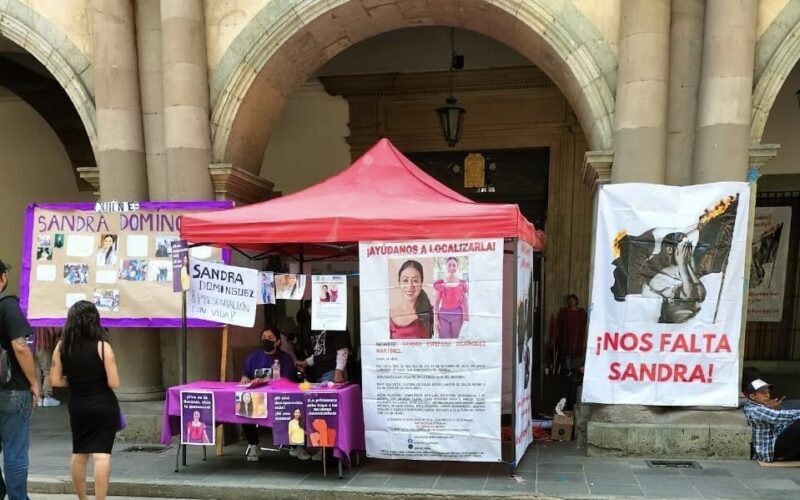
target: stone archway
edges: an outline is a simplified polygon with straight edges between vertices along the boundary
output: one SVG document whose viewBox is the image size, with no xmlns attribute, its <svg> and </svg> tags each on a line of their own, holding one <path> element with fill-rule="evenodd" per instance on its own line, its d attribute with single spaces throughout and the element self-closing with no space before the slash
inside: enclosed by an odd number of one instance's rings
<svg viewBox="0 0 800 500">
<path fill-rule="evenodd" d="M 25 3 L 18 0 L 9 0 L 0 6 L 0 35 L 13 42 L 24 49 L 45 66 L 65 91 L 82 121 L 96 159 L 97 155 L 97 132 L 95 120 L 95 106 L 90 90 L 93 86 L 89 60 L 85 56 L 62 32 Z"/>
<path fill-rule="evenodd" d="M 753 96 L 752 101 L 750 144 L 760 144 L 770 112 L 779 93 L 789 75 L 800 59 L 800 2 L 790 2 L 760 38 L 756 47 Z"/>
<path fill-rule="evenodd" d="M 344 49 L 376 34 L 407 27 L 437 25 L 455 27 L 477 32 L 502 42 L 528 58 L 547 73 L 568 99 L 582 126 L 591 149 L 610 149 L 612 138 L 616 57 L 600 34 L 569 1 L 555 5 L 543 0 L 438 0 L 434 3 L 417 0 L 398 0 L 379 2 L 364 0 L 303 1 L 298 7 L 279 1 L 269 2 L 239 35 L 225 53 L 217 69 L 210 77 L 212 114 L 212 148 L 215 162 L 228 162 L 257 174 L 273 124 L 281 113 L 287 97 L 318 68 Z"/>
</svg>

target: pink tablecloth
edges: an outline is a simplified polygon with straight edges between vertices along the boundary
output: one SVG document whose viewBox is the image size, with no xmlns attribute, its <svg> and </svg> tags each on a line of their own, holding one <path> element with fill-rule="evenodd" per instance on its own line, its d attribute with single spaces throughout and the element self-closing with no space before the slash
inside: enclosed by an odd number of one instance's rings
<svg viewBox="0 0 800 500">
<path fill-rule="evenodd" d="M 214 393 L 216 423 L 253 424 L 269 427 L 273 427 L 273 415 L 269 414 L 267 418 L 261 419 L 246 418 L 235 415 L 235 391 L 261 392 L 266 394 L 267 400 L 274 394 L 303 394 L 307 393 L 320 394 L 336 394 L 338 398 L 338 425 L 334 455 L 349 461 L 350 453 L 354 450 L 365 450 L 365 439 L 362 403 L 360 385 L 350 384 L 330 389 L 314 389 L 310 391 L 300 391 L 297 383 L 281 380 L 256 389 L 245 389 L 238 387 L 236 382 L 199 381 L 169 388 L 165 402 L 162 424 L 161 442 L 165 445 L 169 445 L 172 436 L 180 434 L 180 391 L 209 391 Z"/>
</svg>

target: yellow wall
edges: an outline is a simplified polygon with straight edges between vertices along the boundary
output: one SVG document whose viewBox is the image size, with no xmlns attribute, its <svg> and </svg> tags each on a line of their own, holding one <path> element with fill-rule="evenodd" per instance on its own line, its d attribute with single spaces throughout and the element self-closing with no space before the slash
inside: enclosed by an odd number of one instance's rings
<svg viewBox="0 0 800 500">
<path fill-rule="evenodd" d="M 27 104 L 5 88 L 0 86 L 0 170 L 3 187 L 0 199 L 0 259 L 15 267 L 9 287 L 10 292 L 16 294 L 18 290 L 25 208 L 30 202 L 54 202 L 93 201 L 92 192 L 79 192 L 70 162 L 60 141 L 44 119 Z"/>
</svg>

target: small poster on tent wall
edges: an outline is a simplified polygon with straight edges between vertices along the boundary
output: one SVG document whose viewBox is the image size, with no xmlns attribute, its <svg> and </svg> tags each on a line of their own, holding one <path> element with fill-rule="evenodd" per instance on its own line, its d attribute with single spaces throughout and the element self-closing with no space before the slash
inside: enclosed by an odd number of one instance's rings
<svg viewBox="0 0 800 500">
<path fill-rule="evenodd" d="M 334 330 L 338 331 L 345 330 L 347 326 L 347 277 L 343 275 L 313 275 L 312 280 L 312 306 L 311 310 L 312 322 L 311 329 L 316 330 Z"/>
<path fill-rule="evenodd" d="M 475 239 L 471 240 L 451 240 L 364 242 L 359 245 L 363 386 L 367 454 L 372 457 L 426 460 L 499 461 L 501 457 L 499 414 L 501 410 L 503 239 Z"/>
<path fill-rule="evenodd" d="M 189 255 L 187 241 L 180 239 L 171 241 L 171 256 L 172 266 L 173 292 L 181 292 L 188 291 L 190 286 L 189 269 Z"/>
</svg>

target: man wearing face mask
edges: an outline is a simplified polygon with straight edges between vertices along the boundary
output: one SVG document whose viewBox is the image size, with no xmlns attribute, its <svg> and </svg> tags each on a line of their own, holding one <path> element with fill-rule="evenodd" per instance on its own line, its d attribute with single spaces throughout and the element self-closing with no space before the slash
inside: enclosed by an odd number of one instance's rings
<svg viewBox="0 0 800 500">
<path fill-rule="evenodd" d="M 245 362 L 241 384 L 246 384 L 263 379 L 261 375 L 257 377 L 256 371 L 272 368 L 275 360 L 279 361 L 281 378 L 295 379 L 295 371 L 291 357 L 280 349 L 280 332 L 276 326 L 271 326 L 262 331 L 260 339 L 260 348 L 249 355 Z M 242 425 L 244 434 L 248 442 L 248 446 L 246 454 L 247 461 L 259 461 L 259 440 L 257 426 L 253 424 Z"/>
</svg>

